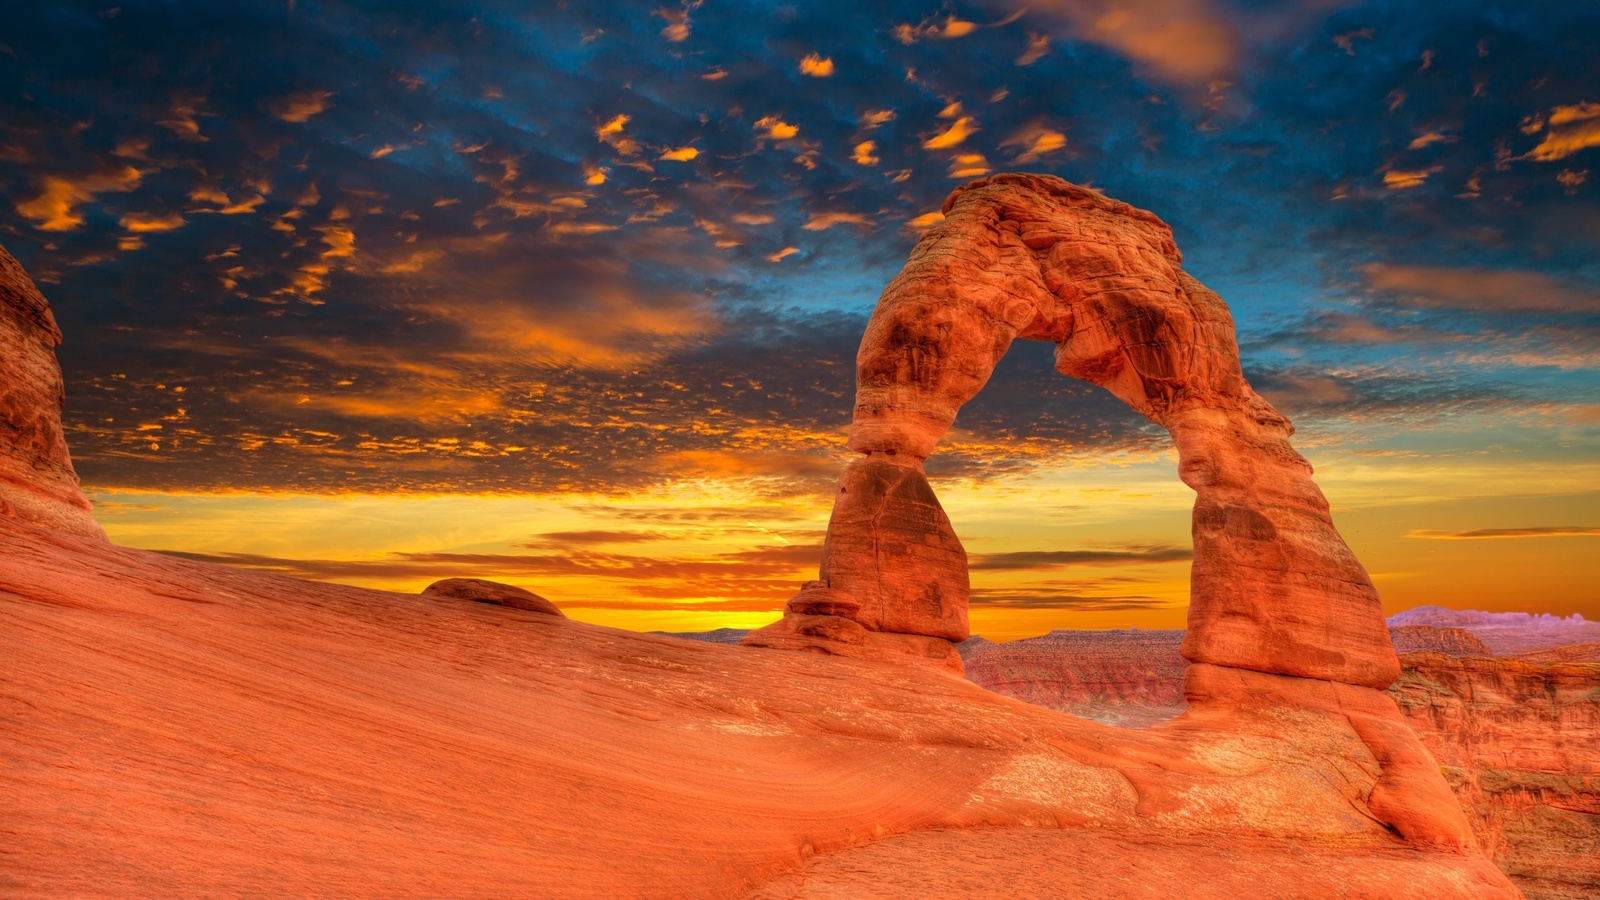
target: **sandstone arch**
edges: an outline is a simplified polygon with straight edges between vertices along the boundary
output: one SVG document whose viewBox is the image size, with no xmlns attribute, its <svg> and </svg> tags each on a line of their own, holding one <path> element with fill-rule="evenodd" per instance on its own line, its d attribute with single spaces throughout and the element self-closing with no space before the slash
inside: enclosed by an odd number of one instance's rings
<svg viewBox="0 0 1600 900">
<path fill-rule="evenodd" d="M 904 655 L 959 669 L 948 642 L 966 638 L 968 587 L 965 555 L 920 467 L 1016 338 L 1053 342 L 1058 371 L 1104 387 L 1171 433 L 1179 451 L 1179 477 L 1196 491 L 1189 626 L 1182 652 L 1191 662 L 1381 688 L 1399 674 L 1376 592 L 1365 570 L 1336 531 L 1310 466 L 1290 445 L 1291 423 L 1252 390 L 1242 374 L 1232 318 L 1222 299 L 1184 271 L 1170 228 L 1155 215 L 1052 176 L 1003 174 L 970 183 L 945 200 L 943 221 L 928 231 L 882 295 L 867 327 L 857 359 L 857 398 L 847 446 L 861 454 L 843 473 L 824 549 L 820 577 L 789 603 L 784 620 L 747 637 L 747 643 L 864 656 Z"/>
</svg>

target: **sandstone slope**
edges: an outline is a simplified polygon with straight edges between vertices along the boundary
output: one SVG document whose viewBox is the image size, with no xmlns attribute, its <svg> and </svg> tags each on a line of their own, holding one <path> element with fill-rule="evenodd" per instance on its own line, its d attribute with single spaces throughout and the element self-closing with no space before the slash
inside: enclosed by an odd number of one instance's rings
<svg viewBox="0 0 1600 900">
<path fill-rule="evenodd" d="M 1023 850 L 1036 883 L 1086 884 L 1085 857 L 1131 877 L 1094 884 L 1100 897 L 1215 896 L 1182 874 L 1234 846 L 1248 865 L 1294 875 L 1294 897 L 1513 897 L 1515 891 L 1482 856 L 1422 848 L 1386 827 L 1379 748 L 1352 728 L 1334 693 L 1290 707 L 1272 693 L 1303 681 L 1262 674 L 1260 686 L 1213 683 L 1179 719 L 1141 731 L 1117 729 L 1018 702 L 932 669 L 630 634 L 523 610 L 318 584 L 184 561 L 0 520 L 0 698 L 7 734 L 0 746 L 0 890 L 8 896 L 739 897 L 785 874 L 861 897 L 869 886 L 911 877 L 958 893 L 1016 869 Z M 949 853 L 928 856 L 904 850 L 930 840 Z"/>
</svg>

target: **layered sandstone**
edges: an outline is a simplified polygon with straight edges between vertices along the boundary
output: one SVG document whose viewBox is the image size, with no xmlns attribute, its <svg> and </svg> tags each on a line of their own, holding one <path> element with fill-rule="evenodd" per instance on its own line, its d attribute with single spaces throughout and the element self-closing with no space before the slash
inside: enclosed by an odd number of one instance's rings
<svg viewBox="0 0 1600 900">
<path fill-rule="evenodd" d="M 1512 877 L 1531 900 L 1575 900 L 1600 896 L 1600 664 L 1561 664 L 1542 667 L 1510 659 L 1462 659 L 1428 652 L 1403 655 L 1403 674 L 1390 691 L 1414 731 L 1438 761 L 1471 820 L 1479 840 L 1503 871 Z"/>
<path fill-rule="evenodd" d="M 1370 578 L 1332 525 L 1327 502 L 1311 479 L 1311 467 L 1288 443 L 1293 427 L 1243 379 L 1231 315 L 1223 300 L 1185 272 L 1169 227 L 1154 215 L 1051 176 L 1003 174 L 973 182 L 945 201 L 943 220 L 927 232 L 882 295 L 869 321 L 857 358 L 857 396 L 847 446 L 861 455 L 842 477 L 822 559 L 821 578 L 830 588 L 857 595 L 861 612 L 849 617 L 870 632 L 899 632 L 956 640 L 965 637 L 967 591 L 963 550 L 922 474 L 922 464 L 1016 338 L 1052 342 L 1060 372 L 1106 388 L 1134 409 L 1171 432 L 1179 452 L 1179 477 L 1195 491 L 1191 604 L 1183 654 L 1196 662 L 1382 689 L 1399 671 Z M 770 646 L 769 631 L 757 631 L 745 643 Z M 794 637 L 796 625 L 779 623 L 770 633 Z"/>
<path fill-rule="evenodd" d="M 0 247 L 0 514 L 77 534 L 104 538 L 103 532 L 90 515 L 92 507 L 82 494 L 69 454 L 61 422 L 65 391 L 55 349 L 63 340 L 48 303 L 15 259 Z"/>
<path fill-rule="evenodd" d="M 1390 635 L 1397 654 L 1420 652 L 1440 653 L 1447 656 L 1488 658 L 1494 655 L 1488 645 L 1467 630 L 1453 627 L 1439 627 L 1428 625 L 1402 625 L 1389 627 Z"/>
<path fill-rule="evenodd" d="M 1034 638 L 994 644 L 977 636 L 959 645 L 968 680 L 989 690 L 1024 701 L 1090 719 L 1130 727 L 1141 727 L 1178 716 L 1184 710 L 1183 677 L 1187 664 L 1179 652 L 1183 632 L 1174 630 L 1058 631 Z"/>
</svg>

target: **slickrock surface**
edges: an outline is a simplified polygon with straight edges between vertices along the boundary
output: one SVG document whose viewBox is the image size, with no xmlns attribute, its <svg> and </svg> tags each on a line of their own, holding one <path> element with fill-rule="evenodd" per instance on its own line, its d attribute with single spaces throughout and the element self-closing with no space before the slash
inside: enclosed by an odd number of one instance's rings
<svg viewBox="0 0 1600 900">
<path fill-rule="evenodd" d="M 1403 625 L 1390 627 L 1390 634 L 1397 654 L 1420 652 L 1440 653 L 1447 656 L 1488 658 L 1494 655 L 1489 647 L 1469 631 L 1461 628 L 1424 625 Z"/>
<path fill-rule="evenodd" d="M 1183 653 L 1191 661 L 1384 689 L 1399 671 L 1369 576 L 1336 531 L 1309 464 L 1288 443 L 1293 427 L 1245 383 L 1232 318 L 1223 300 L 1185 272 L 1169 227 L 1154 215 L 1051 176 L 1002 174 L 972 182 L 946 199 L 943 220 L 927 232 L 882 295 L 868 324 L 857 358 L 857 397 L 847 446 L 866 457 L 846 467 L 830 524 L 821 577 L 832 589 L 864 593 L 859 621 L 870 630 L 901 631 L 960 641 L 965 635 L 964 553 L 921 475 L 922 464 L 1016 338 L 1053 342 L 1059 371 L 1103 387 L 1172 434 L 1179 452 L 1179 477 L 1198 493 L 1193 514 L 1192 596 Z M 801 632 L 792 622 L 772 629 L 792 644 Z M 764 630 L 746 637 L 748 645 L 773 645 Z M 835 652 L 819 639 L 819 652 Z"/>
<path fill-rule="evenodd" d="M 1179 652 L 1183 631 L 1057 631 L 1039 637 L 1002 643 L 973 638 L 959 645 L 968 679 L 989 690 L 1024 701 L 1114 725 L 1141 727 L 1178 716 L 1185 707 L 1182 685 L 1186 664 Z"/>
<path fill-rule="evenodd" d="M 453 578 L 439 581 L 430 585 L 421 592 L 421 596 L 435 598 L 485 603 L 565 618 L 565 614 L 552 602 L 522 588 L 482 579 Z"/>
<path fill-rule="evenodd" d="M 1532 900 L 1571 900 L 1600 897 L 1600 663 L 1539 666 L 1508 659 L 1464 659 L 1429 653 L 1405 654 L 1403 674 L 1391 690 L 1407 720 L 1445 770 L 1483 845 Z"/>
<path fill-rule="evenodd" d="M 817 886 L 825 870 L 837 896 L 872 896 L 870 886 L 921 882 L 943 897 L 995 888 L 994 873 L 1028 870 L 1026 885 L 1091 883 L 1098 897 L 1174 896 L 1238 898 L 1245 871 L 1294 897 L 1513 898 L 1516 890 L 1481 855 L 1432 849 L 1428 821 L 1385 807 L 1384 797 L 1415 763 L 1396 759 L 1365 689 L 1235 671 L 1194 687 L 1186 715 L 1143 730 L 1114 729 L 998 696 L 941 671 L 800 653 L 765 652 L 606 629 L 548 615 L 288 579 L 130 550 L 9 519 L 0 521 L 0 701 L 6 732 L 0 744 L 0 892 L 8 896 L 742 897 L 788 875 Z M 1185 870 L 1218 875 L 1214 884 L 1180 877 Z"/>
<path fill-rule="evenodd" d="M 1524 612 L 1496 613 L 1425 606 L 1399 613 L 1389 619 L 1391 625 L 1431 625 L 1439 627 L 1457 627 L 1469 631 L 1493 650 L 1495 656 L 1510 656 L 1584 643 L 1600 643 L 1600 622 L 1587 621 L 1578 613 L 1564 618 L 1547 614 L 1535 615 Z"/>
<path fill-rule="evenodd" d="M 90 515 L 91 506 L 81 493 L 60 422 L 66 393 L 54 350 L 63 340 L 47 302 L 15 259 L 0 246 L 0 517 L 18 518 L 78 534 L 104 538 L 103 532 Z"/>
</svg>

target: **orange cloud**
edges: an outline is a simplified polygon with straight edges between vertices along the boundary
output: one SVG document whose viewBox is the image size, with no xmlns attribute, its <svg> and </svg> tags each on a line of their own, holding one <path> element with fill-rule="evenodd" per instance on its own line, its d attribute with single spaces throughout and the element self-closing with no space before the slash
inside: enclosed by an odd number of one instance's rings
<svg viewBox="0 0 1600 900">
<path fill-rule="evenodd" d="M 699 153 L 698 149 L 692 146 L 687 146 L 679 148 L 667 150 L 657 158 L 661 160 L 678 161 L 691 161 L 698 157 Z"/>
<path fill-rule="evenodd" d="M 963 116 L 959 118 L 946 130 L 924 141 L 922 146 L 927 149 L 944 149 L 956 146 L 978 130 L 972 117 Z"/>
<path fill-rule="evenodd" d="M 919 231 L 923 231 L 931 227 L 944 219 L 943 213 L 939 210 L 935 210 L 916 217 L 910 220 L 906 223 L 907 227 Z"/>
<path fill-rule="evenodd" d="M 1437 143 L 1453 143 L 1459 141 L 1460 137 L 1430 131 L 1414 139 L 1408 146 L 1408 150 L 1418 150 Z"/>
<path fill-rule="evenodd" d="M 183 226 L 187 221 L 179 214 L 175 213 L 166 215 L 130 213 L 123 216 L 120 220 L 121 227 L 134 234 L 171 231 Z"/>
<path fill-rule="evenodd" d="M 1002 147 L 1017 146 L 1022 148 L 1012 161 L 1015 165 L 1035 162 L 1049 154 L 1062 149 L 1067 145 L 1067 139 L 1065 135 L 1036 122 L 1023 127 L 1001 142 Z"/>
<path fill-rule="evenodd" d="M 800 252 L 798 248 L 791 246 L 786 246 L 781 250 L 768 256 L 767 259 L 772 262 L 777 262 Z"/>
<path fill-rule="evenodd" d="M 1042 0 L 1031 7 L 1054 17 L 1072 37 L 1110 47 L 1146 66 L 1164 80 L 1188 86 L 1203 87 L 1232 73 L 1239 52 L 1240 38 L 1232 23 L 1206 0 Z"/>
<path fill-rule="evenodd" d="M 950 177 L 957 178 L 975 178 L 987 174 L 993 170 L 984 155 L 975 153 L 969 154 L 958 154 L 952 161 L 949 173 Z"/>
<path fill-rule="evenodd" d="M 1600 146 L 1600 103 L 1584 103 L 1555 107 L 1546 115 L 1532 117 L 1524 122 L 1523 129 L 1524 133 L 1534 133 L 1542 128 L 1547 129 L 1542 142 L 1521 158 L 1542 162 L 1561 160 L 1590 147 Z"/>
<path fill-rule="evenodd" d="M 1506 539 L 1552 537 L 1600 536 L 1600 526 L 1539 526 L 1518 528 L 1490 528 L 1456 532 L 1433 530 L 1414 530 L 1405 535 L 1409 538 L 1444 539 Z"/>
<path fill-rule="evenodd" d="M 334 93 L 330 91 L 309 91 L 290 95 L 281 99 L 272 105 L 272 111 L 276 117 L 283 121 L 294 123 L 302 123 L 332 107 L 330 100 Z"/>
<path fill-rule="evenodd" d="M 1580 289 L 1539 272 L 1470 267 L 1460 268 L 1392 265 L 1376 263 L 1362 266 L 1360 270 L 1371 288 L 1401 295 L 1409 305 L 1488 312 L 1536 312 L 1567 313 L 1600 311 L 1600 291 Z"/>
<path fill-rule="evenodd" d="M 597 129 L 596 134 L 598 140 L 611 146 L 623 155 L 634 155 L 641 151 L 640 144 L 625 135 L 624 130 L 626 125 L 630 121 L 630 117 L 624 114 L 619 114 L 603 124 Z"/>
<path fill-rule="evenodd" d="M 170 129 L 182 139 L 203 142 L 209 139 L 200 134 L 199 126 L 195 119 L 201 99 L 175 101 L 170 113 L 171 118 L 159 121 L 155 123 Z"/>
<path fill-rule="evenodd" d="M 880 161 L 880 157 L 874 155 L 876 145 L 874 141 L 865 141 L 856 145 L 853 151 L 852 160 L 858 164 L 866 166 L 876 166 Z"/>
<path fill-rule="evenodd" d="M 829 77 L 833 75 L 835 70 L 834 64 L 831 58 L 823 57 L 816 53 L 812 53 L 803 58 L 799 65 L 799 69 L 802 74 L 814 77 Z"/>
<path fill-rule="evenodd" d="M 1028 43 L 1024 51 L 1013 63 L 1018 66 L 1030 66 L 1048 53 L 1051 43 L 1049 36 L 1041 34 L 1030 34 Z"/>
<path fill-rule="evenodd" d="M 1409 170 L 1390 169 L 1383 174 L 1383 183 L 1386 188 L 1393 189 L 1407 189 L 1420 186 L 1425 183 L 1430 176 L 1441 170 L 1442 166 L 1434 166 L 1423 169 Z"/>
<path fill-rule="evenodd" d="M 816 231 L 828 229 L 840 224 L 853 224 L 863 228 L 870 228 L 874 224 L 871 219 L 858 213 L 840 212 L 814 213 L 803 226 L 804 230 Z"/>
<path fill-rule="evenodd" d="M 903 44 L 910 45 L 925 37 L 940 39 L 950 39 L 963 37 L 969 35 L 979 27 L 976 23 L 960 19 L 952 13 L 942 19 L 935 18 L 927 19 L 916 25 L 904 24 L 897 25 L 892 31 L 893 36 Z"/>
<path fill-rule="evenodd" d="M 872 130 L 896 118 L 896 111 L 891 109 L 883 110 L 870 110 L 862 114 L 860 122 L 861 129 Z"/>
<path fill-rule="evenodd" d="M 34 198 L 17 204 L 15 208 L 19 214 L 37 223 L 39 229 L 45 231 L 72 231 L 84 222 L 80 208 L 100 193 L 132 191 L 138 186 L 144 173 L 131 166 L 122 166 L 80 177 L 60 176 L 48 176 L 43 179 L 41 192 Z"/>
<path fill-rule="evenodd" d="M 682 9 L 659 8 L 654 14 L 666 20 L 668 24 L 661 30 L 660 34 L 672 42 L 683 42 L 690 36 L 691 30 L 690 25 L 689 12 L 700 4 L 698 0 L 687 4 Z"/>
<path fill-rule="evenodd" d="M 799 131 L 798 127 L 789 124 L 774 116 L 766 116 L 756 121 L 754 127 L 761 132 L 763 137 L 775 140 L 787 140 L 796 137 Z"/>
</svg>

